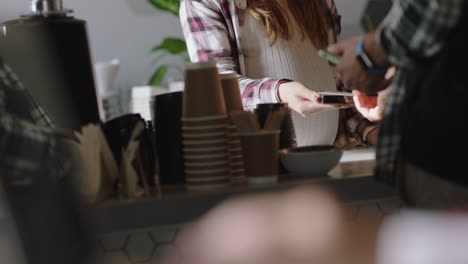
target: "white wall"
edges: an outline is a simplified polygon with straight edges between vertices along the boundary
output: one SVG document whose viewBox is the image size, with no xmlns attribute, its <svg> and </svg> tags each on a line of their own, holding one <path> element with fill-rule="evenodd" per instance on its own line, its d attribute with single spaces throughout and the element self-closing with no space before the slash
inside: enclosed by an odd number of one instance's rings
<svg viewBox="0 0 468 264">
<path fill-rule="evenodd" d="M 148 4 L 146 0 L 63 0 L 65 6 L 74 10 L 76 17 L 87 21 L 92 55 L 95 61 L 108 60 L 115 58 L 121 59 L 121 68 L 116 82 L 120 88 L 127 88 L 133 86 L 145 84 L 154 69 L 151 62 L 153 57 L 149 56 L 149 50 L 167 36 L 182 36 L 178 17 L 157 10 Z M 363 7 L 367 0 L 335 0 L 342 17 L 343 30 L 342 37 L 347 37 L 361 32 L 358 23 Z M 16 18 L 19 14 L 24 14 L 28 7 L 29 0 L 1 0 L 0 9 L 0 21 L 3 21 Z M 172 62 L 179 62 L 179 59 Z"/>
</svg>

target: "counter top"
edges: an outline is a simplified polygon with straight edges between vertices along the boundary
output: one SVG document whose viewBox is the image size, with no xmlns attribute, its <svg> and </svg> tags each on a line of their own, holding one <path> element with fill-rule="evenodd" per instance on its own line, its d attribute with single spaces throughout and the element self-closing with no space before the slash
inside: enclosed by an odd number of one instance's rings
<svg viewBox="0 0 468 264">
<path fill-rule="evenodd" d="M 271 185 L 251 186 L 245 184 L 234 184 L 228 188 L 206 191 L 193 191 L 187 190 L 182 186 L 164 186 L 157 189 L 154 197 L 128 200 L 113 200 L 105 201 L 89 208 L 88 212 L 93 220 L 91 224 L 94 231 L 100 233 L 106 233 L 124 230 L 176 224 L 189 222 L 201 215 L 218 203 L 227 198 L 248 193 L 267 191 L 276 191 L 309 184 L 320 184 L 330 187 L 345 202 L 350 202 L 379 199 L 392 198 L 397 196 L 396 192 L 388 186 L 375 181 L 372 176 L 375 163 L 374 159 L 357 161 L 340 162 L 327 176 L 310 178 L 299 178 L 288 175 L 281 176 L 279 182 Z"/>
</svg>

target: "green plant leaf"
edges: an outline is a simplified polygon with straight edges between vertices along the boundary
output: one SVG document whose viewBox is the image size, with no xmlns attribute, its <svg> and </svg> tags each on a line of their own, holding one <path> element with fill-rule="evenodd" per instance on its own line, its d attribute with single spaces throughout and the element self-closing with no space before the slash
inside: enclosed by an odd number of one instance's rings
<svg viewBox="0 0 468 264">
<path fill-rule="evenodd" d="M 179 15 L 180 0 L 148 0 L 152 5 L 158 9 L 169 12 L 174 15 L 177 16 Z"/>
<path fill-rule="evenodd" d="M 153 86 L 160 86 L 162 83 L 166 74 L 168 67 L 167 65 L 162 65 L 164 66 L 160 66 L 153 74 L 150 79 L 148 83 L 148 85 Z"/>
<path fill-rule="evenodd" d="M 154 52 L 160 51 L 164 51 L 171 54 L 178 55 L 176 54 L 181 54 L 187 52 L 187 47 L 185 41 L 182 39 L 176 38 L 172 38 L 168 37 L 170 38 L 165 38 L 160 44 L 153 47 L 151 51 Z"/>
</svg>

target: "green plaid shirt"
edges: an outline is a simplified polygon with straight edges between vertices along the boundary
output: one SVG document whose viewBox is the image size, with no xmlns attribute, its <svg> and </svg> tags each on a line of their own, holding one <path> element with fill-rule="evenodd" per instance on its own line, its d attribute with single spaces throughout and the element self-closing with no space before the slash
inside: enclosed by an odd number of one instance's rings
<svg viewBox="0 0 468 264">
<path fill-rule="evenodd" d="M 51 164 L 51 159 L 56 141 L 54 136 L 55 132 L 54 126 L 43 110 L 34 101 L 29 93 L 23 86 L 9 67 L 0 59 L 0 176 L 7 184 L 22 185 L 27 185 L 31 183 L 34 178 L 46 173 L 51 173 L 52 169 Z"/>
<path fill-rule="evenodd" d="M 392 8 L 378 30 L 377 37 L 388 56 L 391 63 L 396 66 L 398 70 L 392 84 L 392 91 L 387 102 L 384 118 L 379 136 L 378 144 L 376 149 L 377 167 L 376 175 L 378 179 L 391 184 L 396 184 L 397 163 L 401 140 L 400 127 L 401 115 L 400 111 L 406 92 L 412 87 L 407 87 L 408 74 L 417 70 L 441 51 L 450 32 L 456 25 L 460 18 L 464 3 L 464 0 L 396 0 Z"/>
</svg>

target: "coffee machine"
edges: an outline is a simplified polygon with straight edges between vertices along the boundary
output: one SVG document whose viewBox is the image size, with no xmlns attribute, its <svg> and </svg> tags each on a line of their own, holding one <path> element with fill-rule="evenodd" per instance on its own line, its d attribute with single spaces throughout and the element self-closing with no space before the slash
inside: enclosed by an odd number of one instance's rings
<svg viewBox="0 0 468 264">
<path fill-rule="evenodd" d="M 99 111 L 87 33 L 85 21 L 77 19 L 71 16 L 72 11 L 64 8 L 61 0 L 30 0 L 30 11 L 17 19 L 0 23 L 0 55 L 9 66 L 16 72 L 26 88 L 30 91 L 37 103 L 41 105 L 58 127 L 77 130 L 88 123 L 100 123 Z"/>
</svg>

